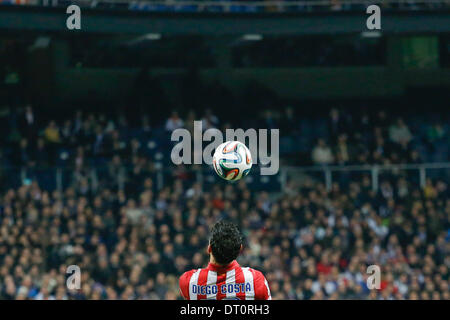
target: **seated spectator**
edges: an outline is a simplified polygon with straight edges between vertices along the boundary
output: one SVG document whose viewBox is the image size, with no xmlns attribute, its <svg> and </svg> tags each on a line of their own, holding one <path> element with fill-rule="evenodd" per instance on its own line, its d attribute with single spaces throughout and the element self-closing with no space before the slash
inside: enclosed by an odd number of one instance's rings
<svg viewBox="0 0 450 320">
<path fill-rule="evenodd" d="M 212 128 L 218 128 L 219 126 L 219 121 L 218 117 L 214 115 L 211 109 L 206 109 L 205 112 L 204 116 L 201 121 L 202 121 L 202 129 L 205 130 Z"/>
<path fill-rule="evenodd" d="M 38 129 L 38 126 L 35 113 L 31 105 L 27 105 L 25 109 L 25 112 L 23 116 L 22 116 L 20 120 L 21 132 L 23 136 L 27 138 L 28 141 L 33 141 L 36 137 Z"/>
<path fill-rule="evenodd" d="M 399 118 L 396 123 L 396 124 L 391 125 L 389 128 L 389 137 L 391 141 L 398 144 L 409 143 L 412 139 L 413 137 L 408 127 L 405 123 L 403 119 Z"/>
<path fill-rule="evenodd" d="M 167 120 L 165 126 L 165 128 L 166 130 L 171 132 L 176 129 L 183 127 L 184 123 L 182 119 L 179 117 L 178 112 L 174 111 L 173 111 L 171 115 Z"/>
<path fill-rule="evenodd" d="M 347 143 L 347 134 L 343 134 L 338 137 L 337 145 L 335 149 L 336 158 L 338 163 L 339 164 L 343 165 L 344 164 L 348 164 L 350 161 L 350 148 Z"/>
<path fill-rule="evenodd" d="M 436 141 L 438 141 L 444 137 L 446 132 L 441 123 L 437 122 L 430 126 L 427 131 L 427 135 L 428 141 L 432 143 Z"/>
<path fill-rule="evenodd" d="M 332 153 L 331 148 L 326 144 L 324 139 L 319 139 L 317 145 L 313 148 L 311 156 L 313 163 L 319 165 L 326 165 L 330 164 L 334 161 L 334 157 Z"/>
<path fill-rule="evenodd" d="M 44 135 L 47 141 L 51 143 L 59 143 L 60 141 L 60 136 L 59 129 L 55 121 L 51 120 L 47 126 L 44 131 Z"/>
</svg>

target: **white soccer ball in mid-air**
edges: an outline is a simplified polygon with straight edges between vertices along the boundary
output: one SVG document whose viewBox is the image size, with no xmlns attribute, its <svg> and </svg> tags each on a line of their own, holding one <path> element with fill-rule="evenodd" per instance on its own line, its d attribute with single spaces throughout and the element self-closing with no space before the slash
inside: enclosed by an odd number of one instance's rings
<svg viewBox="0 0 450 320">
<path fill-rule="evenodd" d="M 245 144 L 238 141 L 227 141 L 217 147 L 213 156 L 212 162 L 215 172 L 222 178 L 229 181 L 236 181 L 246 176 L 249 172 L 252 166 L 252 160 L 250 151 L 245 145 Z"/>
</svg>

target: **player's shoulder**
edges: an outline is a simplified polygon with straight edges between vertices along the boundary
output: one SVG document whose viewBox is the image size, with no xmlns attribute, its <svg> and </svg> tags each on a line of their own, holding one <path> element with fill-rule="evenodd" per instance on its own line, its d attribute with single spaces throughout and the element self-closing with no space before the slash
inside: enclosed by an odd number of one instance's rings
<svg viewBox="0 0 450 320">
<path fill-rule="evenodd" d="M 242 268 L 243 270 L 245 269 L 251 272 L 252 273 L 254 278 L 257 279 L 261 278 L 265 278 L 264 274 L 260 271 L 260 270 L 248 267 Z"/>
<path fill-rule="evenodd" d="M 187 271 L 182 274 L 179 279 L 179 287 L 181 295 L 186 299 L 189 299 L 189 284 L 191 279 L 195 272 L 196 272 L 201 269 L 193 269 L 188 271 Z"/>
<path fill-rule="evenodd" d="M 179 279 L 180 279 L 180 283 L 184 280 L 189 280 L 193 274 L 199 270 L 201 269 L 192 269 L 190 270 L 189 270 L 185 272 L 181 275 Z"/>
<path fill-rule="evenodd" d="M 262 300 L 271 300 L 271 297 L 269 285 L 267 280 L 265 276 L 262 271 L 255 269 L 251 269 L 252 271 L 253 277 L 253 281 L 255 293 L 255 299 Z"/>
</svg>

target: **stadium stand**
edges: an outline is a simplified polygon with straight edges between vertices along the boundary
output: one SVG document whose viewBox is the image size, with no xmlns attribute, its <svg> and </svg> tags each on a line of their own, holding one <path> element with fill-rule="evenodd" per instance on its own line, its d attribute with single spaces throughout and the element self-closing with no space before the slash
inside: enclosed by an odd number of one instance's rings
<svg viewBox="0 0 450 320">
<path fill-rule="evenodd" d="M 202 118 L 205 124 L 221 126 L 232 120 L 215 116 L 211 110 L 200 115 L 193 112 L 173 114 L 164 121 L 155 124 L 150 121 L 151 114 L 139 114 L 140 122 L 130 118 L 131 112 L 113 114 L 76 111 L 53 120 L 29 105 L 2 115 L 2 128 L 11 134 L 3 139 L 1 148 L 0 273 L 0 299 L 179 299 L 177 277 L 185 271 L 205 265 L 208 228 L 219 218 L 229 218 L 239 223 L 246 240 L 245 250 L 239 260 L 244 265 L 249 265 L 266 273 L 274 299 L 449 299 L 450 229 L 449 170 L 427 176 L 424 184 L 419 183 L 417 174 L 411 175 L 401 170 L 388 170 L 380 175 L 379 187 L 373 189 L 371 173 L 345 172 L 344 179 L 335 176 L 330 186 L 309 171 L 300 179 L 289 178 L 276 188 L 270 189 L 271 182 L 258 189 L 257 182 L 245 179 L 234 186 L 218 181 L 209 167 L 173 167 L 167 164 L 170 130 L 181 125 L 189 128 L 192 119 Z M 300 137 L 301 143 L 282 141 L 284 154 L 308 154 L 308 162 L 322 168 L 347 164 L 358 165 L 444 162 L 449 160 L 449 114 L 410 115 L 404 112 L 398 118 L 385 111 L 354 114 L 340 108 L 330 109 L 328 116 L 310 118 L 297 116 L 291 107 L 278 113 L 273 110 L 262 112 L 258 120 L 259 127 L 283 127 L 288 140 Z M 66 288 L 65 269 L 73 263 L 82 269 L 82 290 L 72 292 Z M 380 290 L 368 291 L 366 266 L 378 264 L 384 270 Z"/>
</svg>

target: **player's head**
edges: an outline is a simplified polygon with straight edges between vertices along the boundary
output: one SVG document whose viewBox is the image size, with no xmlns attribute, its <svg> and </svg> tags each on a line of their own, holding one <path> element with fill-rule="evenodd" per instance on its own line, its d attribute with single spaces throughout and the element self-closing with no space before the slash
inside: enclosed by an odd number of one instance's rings
<svg viewBox="0 0 450 320">
<path fill-rule="evenodd" d="M 230 263 L 237 258 L 242 248 L 242 237 L 240 232 L 237 226 L 233 223 L 222 220 L 214 225 L 211 230 L 211 234 L 208 249 L 208 253 L 212 255 L 216 263 L 222 265 L 226 265 Z"/>
</svg>

